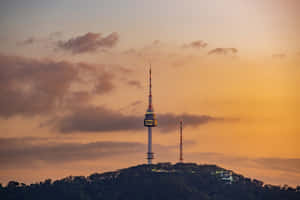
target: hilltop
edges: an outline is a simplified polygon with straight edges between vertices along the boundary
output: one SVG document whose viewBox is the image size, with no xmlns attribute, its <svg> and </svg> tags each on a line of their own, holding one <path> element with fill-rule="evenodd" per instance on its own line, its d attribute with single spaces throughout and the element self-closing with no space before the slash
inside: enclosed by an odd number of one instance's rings
<svg viewBox="0 0 300 200">
<path fill-rule="evenodd" d="M 293 200 L 300 199 L 299 185 L 297 189 L 286 186 L 282 187 L 269 185 L 264 185 L 262 181 L 250 179 L 215 165 L 199 165 L 192 163 L 178 163 L 173 165 L 170 163 L 159 163 L 151 165 L 140 165 L 112 172 L 100 173 L 94 173 L 87 177 L 81 176 L 70 176 L 53 182 L 49 179 L 39 183 L 27 185 L 13 181 L 9 182 L 7 186 L 0 188 L 0 199 L 7 199 L 11 200 L 20 199 L 29 199 L 33 200 L 38 199 L 48 200 L 59 199 L 67 200 L 69 199 L 92 200 L 96 199 L 103 200 L 141 200 L 146 199 L 165 200 L 169 199 L 176 200 L 188 200 L 199 199 L 210 200 L 241 199 L 245 200 L 260 199 L 270 199 L 274 200 L 279 199 L 286 199 Z"/>
</svg>

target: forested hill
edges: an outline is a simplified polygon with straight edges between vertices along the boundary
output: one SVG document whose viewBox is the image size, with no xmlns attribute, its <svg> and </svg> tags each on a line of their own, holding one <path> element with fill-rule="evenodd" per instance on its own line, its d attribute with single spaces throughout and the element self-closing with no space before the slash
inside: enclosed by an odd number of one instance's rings
<svg viewBox="0 0 300 200">
<path fill-rule="evenodd" d="M 0 200 L 28 199 L 33 200 L 41 199 L 46 200 L 70 200 L 75 200 L 79 199 L 84 200 L 103 200 L 145 200 L 149 199 L 158 200 L 200 200 L 236 200 L 251 200 L 255 199 L 272 200 L 282 199 L 287 200 L 300 200 L 300 187 L 294 188 L 285 186 L 283 187 L 268 185 L 264 185 L 263 182 L 246 178 L 233 172 L 214 165 L 199 165 L 191 163 L 180 164 L 161 163 L 153 165 L 141 165 L 113 172 L 109 172 L 100 174 L 96 173 L 87 177 L 79 176 L 71 176 L 60 180 L 52 181 L 50 179 L 40 183 L 27 185 L 13 181 L 9 182 L 7 186 L 0 186 Z"/>
</svg>

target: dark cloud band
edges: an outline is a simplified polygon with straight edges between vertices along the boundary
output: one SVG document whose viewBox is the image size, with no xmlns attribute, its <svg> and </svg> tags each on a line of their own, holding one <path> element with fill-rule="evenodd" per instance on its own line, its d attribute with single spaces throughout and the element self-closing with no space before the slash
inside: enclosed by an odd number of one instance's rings
<svg viewBox="0 0 300 200">
<path fill-rule="evenodd" d="M 95 107 L 90 106 L 79 108 L 70 114 L 56 120 L 55 126 L 59 131 L 63 133 L 84 132 L 104 132 L 127 131 L 134 131 L 143 130 L 143 116 L 125 115 L 117 111 L 110 110 L 106 108 L 102 107 Z M 194 127 L 212 122 L 216 122 L 227 121 L 222 118 L 218 118 L 206 115 L 194 115 L 188 114 L 178 115 L 171 113 L 158 115 L 159 127 L 162 132 L 169 132 L 176 129 L 178 125 L 177 123 L 179 119 L 184 119 L 184 123 L 186 127 Z"/>
</svg>

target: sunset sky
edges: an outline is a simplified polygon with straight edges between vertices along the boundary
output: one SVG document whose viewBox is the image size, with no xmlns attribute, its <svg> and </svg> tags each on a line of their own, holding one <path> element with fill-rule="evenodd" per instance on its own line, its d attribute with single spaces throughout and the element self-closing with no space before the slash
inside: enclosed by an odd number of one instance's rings
<svg viewBox="0 0 300 200">
<path fill-rule="evenodd" d="M 146 163 L 147 131 L 142 122 L 147 106 L 149 62 L 152 66 L 153 94 L 153 105 L 158 118 L 158 127 L 153 130 L 153 150 L 155 154 L 155 162 L 177 162 L 179 140 L 178 121 L 181 117 L 184 121 L 184 161 L 202 164 L 215 164 L 252 178 L 276 185 L 288 184 L 293 186 L 300 185 L 300 49 L 300 0 L 153 0 L 149 1 L 133 0 L 5 0 L 0 3 L 0 181 L 4 186 L 10 179 L 27 183 L 38 182 L 48 178 L 55 179 L 73 175 L 88 175 L 95 172 L 103 172 Z"/>
</svg>

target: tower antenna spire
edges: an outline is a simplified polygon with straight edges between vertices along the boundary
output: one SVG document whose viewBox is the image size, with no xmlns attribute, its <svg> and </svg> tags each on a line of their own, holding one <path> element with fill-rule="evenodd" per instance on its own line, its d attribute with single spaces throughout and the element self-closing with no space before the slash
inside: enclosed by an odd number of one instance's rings
<svg viewBox="0 0 300 200">
<path fill-rule="evenodd" d="M 150 74 L 149 79 L 149 108 L 152 108 L 152 75 L 151 64 L 150 62 L 149 76 Z"/>
</svg>

